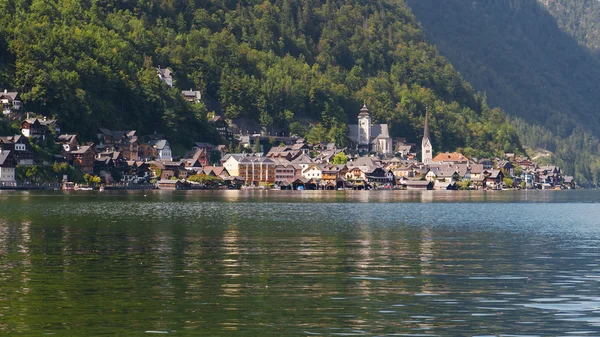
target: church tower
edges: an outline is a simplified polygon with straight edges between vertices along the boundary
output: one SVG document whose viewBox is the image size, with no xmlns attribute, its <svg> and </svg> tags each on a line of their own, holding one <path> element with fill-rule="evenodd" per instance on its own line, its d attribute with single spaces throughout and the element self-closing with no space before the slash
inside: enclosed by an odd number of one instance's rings
<svg viewBox="0 0 600 337">
<path fill-rule="evenodd" d="M 426 112 L 425 122 L 424 127 L 424 135 L 422 141 L 422 162 L 427 165 L 431 164 L 432 160 L 432 145 L 430 140 L 430 136 L 428 120 L 428 112 Z"/>
<path fill-rule="evenodd" d="M 365 147 L 367 151 L 371 150 L 369 148 L 371 132 L 371 119 L 369 111 L 365 103 L 358 116 L 358 138 L 357 142 L 359 149 L 365 149 Z"/>
</svg>

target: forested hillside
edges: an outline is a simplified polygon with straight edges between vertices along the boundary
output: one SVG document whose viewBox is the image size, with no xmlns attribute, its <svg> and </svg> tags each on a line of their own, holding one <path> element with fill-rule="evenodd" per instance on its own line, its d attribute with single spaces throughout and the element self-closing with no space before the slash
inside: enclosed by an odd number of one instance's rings
<svg viewBox="0 0 600 337">
<path fill-rule="evenodd" d="M 586 47 L 592 51 L 595 55 L 600 55 L 600 2 L 596 0 L 538 0 L 541 4 L 545 6 L 548 10 L 555 18 L 562 29 L 567 32 L 578 41 L 581 45 Z"/>
<path fill-rule="evenodd" d="M 573 11 L 589 2 L 584 0 L 494 1 L 481 0 L 469 1 L 407 0 L 410 6 L 421 23 L 428 39 L 436 44 L 441 54 L 447 57 L 476 90 L 485 91 L 490 104 L 498 105 L 517 118 L 514 122 L 525 145 L 547 149 L 554 152 L 556 163 L 564 167 L 581 181 L 585 180 L 598 182 L 598 172 L 600 165 L 598 154 L 598 138 L 600 131 L 600 60 L 586 46 L 584 35 L 578 27 L 573 27 L 572 32 L 558 24 L 556 19 L 541 2 L 548 5 L 565 6 L 573 10 L 567 16 L 570 23 L 584 23 L 586 14 L 575 15 Z"/>
<path fill-rule="evenodd" d="M 519 140 L 502 110 L 488 108 L 484 97 L 478 96 L 445 59 L 425 40 L 418 23 L 406 5 L 400 0 L 357 1 L 343 0 L 273 0 L 269 1 L 185 0 L 118 1 L 114 0 L 1 0 L 0 5 L 1 60 L 0 85 L 20 91 L 29 110 L 57 116 L 66 131 L 90 134 L 101 124 L 116 128 L 138 128 L 141 132 L 164 131 L 177 142 L 189 142 L 206 135 L 205 115 L 208 109 L 242 121 L 257 121 L 267 130 L 298 133 L 314 141 L 334 141 L 343 146 L 349 122 L 353 123 L 363 101 L 369 105 L 375 122 L 391 123 L 393 135 L 418 140 L 421 136 L 425 111 L 429 110 L 433 142 L 438 151 L 463 147 L 472 154 L 520 150 Z M 179 96 L 179 89 L 201 89 L 205 103 L 191 108 Z M 158 81 L 154 68 L 159 65 L 174 69 L 175 85 L 172 89 Z"/>
</svg>

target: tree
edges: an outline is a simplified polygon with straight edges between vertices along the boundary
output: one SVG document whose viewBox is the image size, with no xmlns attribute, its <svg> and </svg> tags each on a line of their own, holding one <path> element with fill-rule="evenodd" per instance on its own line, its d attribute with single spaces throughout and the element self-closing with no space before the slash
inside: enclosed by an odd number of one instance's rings
<svg viewBox="0 0 600 337">
<path fill-rule="evenodd" d="M 333 157 L 332 164 L 346 164 L 348 161 L 348 159 L 344 152 L 339 152 Z"/>
<path fill-rule="evenodd" d="M 457 186 L 458 185 L 460 190 L 469 190 L 471 187 L 471 181 L 468 179 L 467 179 L 457 182 Z"/>
<path fill-rule="evenodd" d="M 260 138 L 257 137 L 254 141 L 253 152 L 256 153 L 260 153 L 261 151 Z"/>
<path fill-rule="evenodd" d="M 513 186 L 513 180 L 510 178 L 505 178 L 503 179 L 504 185 L 507 188 L 512 188 Z"/>
</svg>

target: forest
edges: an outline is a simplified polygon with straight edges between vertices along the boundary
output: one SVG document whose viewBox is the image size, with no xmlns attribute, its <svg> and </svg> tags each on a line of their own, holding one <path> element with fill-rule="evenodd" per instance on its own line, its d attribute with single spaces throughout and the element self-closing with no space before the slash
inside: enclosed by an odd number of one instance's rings
<svg viewBox="0 0 600 337">
<path fill-rule="evenodd" d="M 404 2 L 397 0 L 358 1 L 342 0 L 253 0 L 241 1 L 219 0 L 159 0 L 137 1 L 97 0 L 0 0 L 0 85 L 19 91 L 29 111 L 57 117 L 64 130 L 90 137 L 99 126 L 137 129 L 142 133 L 163 132 L 175 143 L 185 145 L 198 140 L 215 140 L 216 135 L 207 127 L 206 114 L 211 111 L 227 116 L 242 125 L 258 124 L 267 131 L 295 133 L 314 141 L 334 141 L 342 146 L 346 143 L 347 123 L 353 123 L 363 102 L 369 106 L 374 122 L 391 124 L 393 135 L 417 141 L 421 138 L 425 111 L 429 111 L 433 142 L 437 151 L 461 148 L 469 154 L 478 156 L 523 151 L 516 131 L 503 111 L 488 107 L 485 95 L 477 94 L 445 58 L 425 39 L 418 22 Z M 196 105 L 187 104 L 180 98 L 180 90 L 191 88 L 203 91 L 203 103 Z M 174 70 L 174 87 L 170 88 L 158 80 L 154 70 L 159 66 Z"/>
<path fill-rule="evenodd" d="M 485 92 L 490 104 L 501 107 L 510 115 L 524 145 L 534 149 L 538 148 L 553 151 L 553 162 L 577 177 L 577 181 L 598 183 L 600 121 L 598 108 L 600 104 L 600 60 L 597 53 L 599 31 L 596 27 L 600 12 L 598 1 L 578 0 L 513 0 L 490 1 L 478 0 L 472 2 L 425 0 L 406 0 L 421 23 L 426 36 L 472 85 L 477 90 Z"/>
</svg>

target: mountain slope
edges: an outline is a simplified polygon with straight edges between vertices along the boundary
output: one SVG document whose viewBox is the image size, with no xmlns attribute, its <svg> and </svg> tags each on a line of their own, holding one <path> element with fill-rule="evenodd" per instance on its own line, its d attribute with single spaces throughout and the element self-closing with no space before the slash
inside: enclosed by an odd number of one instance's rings
<svg viewBox="0 0 600 337">
<path fill-rule="evenodd" d="M 596 55 L 600 55 L 600 3 L 596 0 L 538 0 L 538 2 L 544 6 L 557 21 L 558 25 L 582 45 L 585 46 Z"/>
<path fill-rule="evenodd" d="M 525 145 L 535 148 L 540 147 L 554 152 L 554 161 L 571 174 L 575 174 L 579 180 L 599 182 L 600 156 L 598 148 L 600 131 L 600 117 L 598 109 L 600 105 L 600 63 L 597 57 L 558 24 L 556 20 L 540 2 L 520 0 L 514 1 L 504 0 L 498 1 L 478 0 L 467 2 L 460 1 L 408 0 L 410 6 L 420 21 L 427 36 L 477 90 L 485 91 L 490 103 L 501 107 L 516 118 L 514 122 Z M 548 3 L 579 3 L 585 1 L 539 0 Z"/>
<path fill-rule="evenodd" d="M 299 132 L 314 141 L 335 141 L 342 146 L 345 142 L 348 122 L 354 122 L 360 106 L 365 102 L 369 105 L 375 122 L 390 122 L 394 135 L 416 140 L 421 137 L 425 110 L 429 111 L 433 142 L 439 151 L 464 147 L 469 154 L 479 155 L 521 150 L 519 139 L 502 111 L 489 108 L 484 100 L 425 39 L 414 16 L 402 1 L 299 0 L 245 1 L 156 0 L 144 1 L 91 0 L 83 1 L 7 0 L 0 2 L 0 36 L 9 48 L 0 55 L 9 64 L 0 79 L 4 86 L 18 88 L 31 111 L 58 116 L 66 131 L 78 131 L 90 136 L 98 126 L 139 128 L 140 132 L 164 131 L 177 142 L 188 143 L 201 135 L 206 137 L 205 105 L 189 106 L 179 97 L 179 91 L 158 82 L 154 66 L 171 67 L 175 73 L 175 86 L 181 89 L 196 88 L 202 90 L 206 105 L 217 112 L 246 123 L 258 123 L 271 132 Z"/>
</svg>

